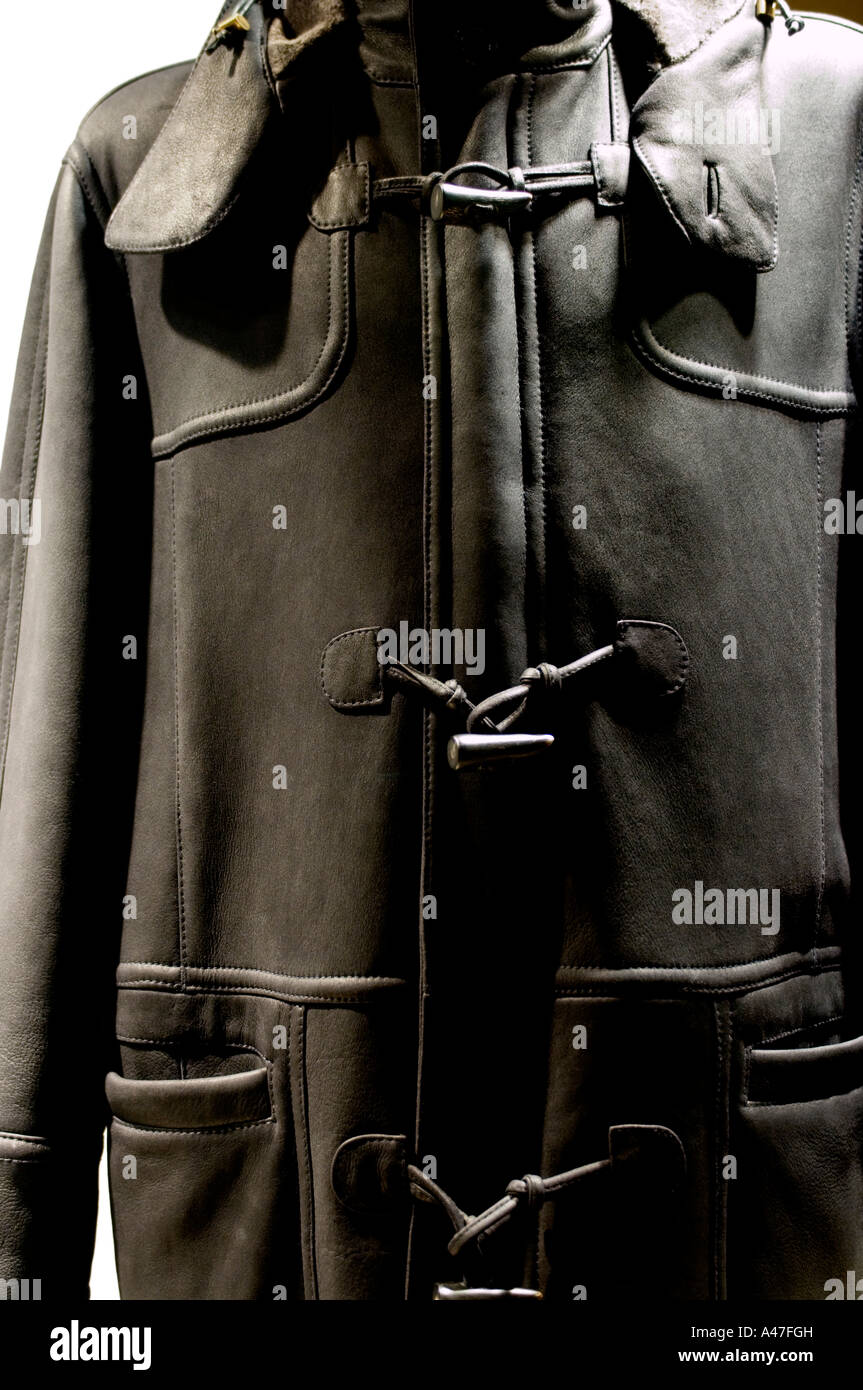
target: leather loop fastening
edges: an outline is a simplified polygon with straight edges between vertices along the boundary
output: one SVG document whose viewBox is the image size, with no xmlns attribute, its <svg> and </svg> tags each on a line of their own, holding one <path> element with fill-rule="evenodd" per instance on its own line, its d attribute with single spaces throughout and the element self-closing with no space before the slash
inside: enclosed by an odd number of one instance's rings
<svg viewBox="0 0 863 1390">
<path fill-rule="evenodd" d="M 372 186 L 373 198 L 384 200 L 400 197 L 418 200 L 420 208 L 437 221 L 460 222 L 492 217 L 505 217 L 519 211 L 533 212 L 540 206 L 585 195 L 594 196 L 598 207 L 613 209 L 623 206 L 628 180 L 630 149 L 626 142 L 591 146 L 589 160 L 523 168 L 516 166 L 506 169 L 484 162 L 468 162 L 425 176 L 386 178 L 375 180 Z"/>
<path fill-rule="evenodd" d="M 609 1157 L 544 1178 L 533 1173 L 508 1183 L 503 1197 L 476 1216 L 466 1214 L 442 1188 L 413 1164 L 407 1164 L 406 1172 L 411 1194 L 419 1200 L 436 1202 L 447 1214 L 455 1231 L 446 1248 L 453 1257 L 464 1252 L 468 1246 L 490 1235 L 504 1224 L 521 1208 L 534 1215 L 542 1205 L 585 1179 L 612 1178 L 619 1173 L 628 1187 L 632 1186 L 634 1172 L 641 1172 L 646 1186 L 666 1187 L 671 1194 L 679 1191 L 686 1169 L 685 1153 L 679 1138 L 673 1131 L 659 1125 L 614 1125 L 608 1131 Z"/>
</svg>

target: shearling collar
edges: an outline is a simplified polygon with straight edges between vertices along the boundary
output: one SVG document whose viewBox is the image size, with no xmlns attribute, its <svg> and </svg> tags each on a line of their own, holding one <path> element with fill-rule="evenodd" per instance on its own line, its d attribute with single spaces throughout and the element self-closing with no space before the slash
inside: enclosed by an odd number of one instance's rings
<svg viewBox="0 0 863 1390">
<path fill-rule="evenodd" d="M 628 44 L 643 44 L 639 57 L 655 75 L 632 112 L 632 149 L 678 228 L 688 238 L 765 271 L 776 261 L 776 189 L 771 157 L 761 147 L 743 142 L 724 146 L 719 173 L 719 208 L 705 209 L 703 179 L 706 151 L 679 139 L 678 114 L 696 106 L 761 110 L 761 63 L 768 30 L 755 16 L 754 0 L 614 0 L 586 0 L 584 23 L 593 26 L 614 15 L 614 40 Z M 256 0 L 246 14 L 249 29 L 230 43 L 206 44 L 169 117 L 108 222 L 106 245 L 119 252 L 168 252 L 206 237 L 231 208 L 241 177 L 271 118 L 280 118 L 274 65 L 280 75 L 341 25 L 346 4 L 354 6 L 354 18 L 373 23 L 409 4 L 404 0 L 292 0 L 295 37 L 272 25 L 268 0 Z M 525 0 L 531 5 L 570 16 L 573 8 L 557 0 Z M 220 21 L 235 12 L 238 0 L 229 0 L 218 16 Z M 748 14 L 729 24 L 745 6 Z"/>
<path fill-rule="evenodd" d="M 680 61 L 695 51 L 710 36 L 743 8 L 747 0 L 615 0 L 616 4 L 635 15 L 643 30 L 645 43 L 650 54 L 649 61 L 661 66 Z"/>
</svg>

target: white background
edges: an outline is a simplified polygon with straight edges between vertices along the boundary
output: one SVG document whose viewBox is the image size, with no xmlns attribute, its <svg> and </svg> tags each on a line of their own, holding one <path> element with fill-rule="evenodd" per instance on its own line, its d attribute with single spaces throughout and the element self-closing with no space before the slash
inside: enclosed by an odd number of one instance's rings
<svg viewBox="0 0 863 1390">
<path fill-rule="evenodd" d="M 46 211 L 61 160 L 85 113 L 110 90 L 142 73 L 197 56 L 220 9 L 219 0 L 41 0 L 37 8 L 5 2 L 11 12 L 3 31 L 4 59 L 0 97 L 4 198 L 0 271 L 0 418 L 5 426 L 31 273 Z M 96 1256 L 93 1265 L 92 1296 L 96 1299 L 118 1299 L 103 1161 Z"/>
</svg>

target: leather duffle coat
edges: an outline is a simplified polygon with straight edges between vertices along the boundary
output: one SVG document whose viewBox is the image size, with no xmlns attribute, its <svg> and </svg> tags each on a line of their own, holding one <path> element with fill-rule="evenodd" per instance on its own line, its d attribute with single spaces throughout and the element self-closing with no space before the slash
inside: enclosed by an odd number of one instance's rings
<svg viewBox="0 0 863 1390">
<path fill-rule="evenodd" d="M 0 1279 L 41 1281 L 42 1298 L 86 1296 L 104 1129 L 122 1298 L 389 1301 L 476 1298 L 824 1299 L 863 1268 L 863 1080 L 856 745 L 861 246 L 863 30 L 753 0 L 529 0 L 508 8 L 472 0 L 231 0 L 196 60 L 124 84 L 90 111 L 64 159 L 37 262 L 3 466 L 0 867 Z"/>
</svg>

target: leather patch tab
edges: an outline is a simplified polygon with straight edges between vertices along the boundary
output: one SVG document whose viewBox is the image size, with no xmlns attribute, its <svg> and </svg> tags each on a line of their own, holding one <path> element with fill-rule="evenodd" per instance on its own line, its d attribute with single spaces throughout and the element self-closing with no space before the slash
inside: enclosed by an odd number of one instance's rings
<svg viewBox="0 0 863 1390">
<path fill-rule="evenodd" d="M 327 232 L 364 226 L 368 223 L 370 212 L 370 171 L 368 162 L 337 166 L 331 171 L 323 188 L 314 200 L 309 211 L 309 220 L 318 230 Z"/>
<path fill-rule="evenodd" d="M 407 1141 L 405 1136 L 371 1134 L 354 1136 L 343 1142 L 337 1150 L 332 1163 L 331 1185 L 338 1200 L 350 1210 L 359 1213 L 373 1213 L 389 1211 L 401 1205 L 408 1197 L 407 1164 Z"/>
<path fill-rule="evenodd" d="M 611 143 L 594 143 L 589 147 L 589 156 L 593 171 L 596 187 L 596 202 L 599 207 L 614 208 L 623 206 L 628 185 L 630 162 L 630 147 L 628 143 L 619 142 Z"/>
<path fill-rule="evenodd" d="M 377 627 L 366 627 L 345 632 L 331 639 L 324 650 L 321 663 L 321 683 L 327 699 L 334 709 L 346 713 L 385 712 L 387 705 L 383 681 L 383 669 L 378 659 Z"/>
<path fill-rule="evenodd" d="M 670 696 L 681 690 L 686 681 L 689 668 L 689 654 L 684 640 L 671 625 L 645 620 L 622 620 L 617 623 L 617 633 L 614 643 L 614 661 L 623 687 L 659 698 Z"/>
<path fill-rule="evenodd" d="M 628 1186 L 644 1190 L 675 1192 L 682 1187 L 686 1174 L 686 1154 L 679 1136 L 668 1127 L 636 1124 L 613 1126 L 608 1131 L 609 1155 L 612 1162 L 612 1174 L 616 1183 L 623 1179 Z"/>
</svg>

